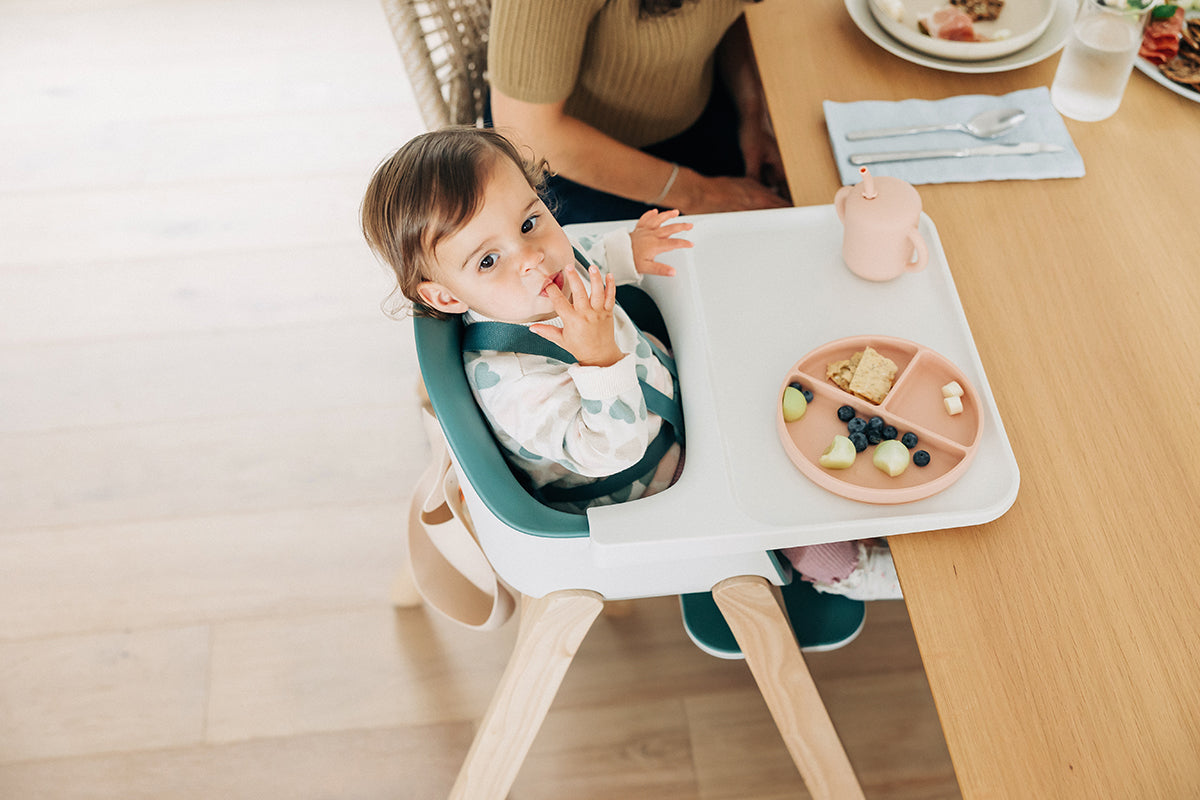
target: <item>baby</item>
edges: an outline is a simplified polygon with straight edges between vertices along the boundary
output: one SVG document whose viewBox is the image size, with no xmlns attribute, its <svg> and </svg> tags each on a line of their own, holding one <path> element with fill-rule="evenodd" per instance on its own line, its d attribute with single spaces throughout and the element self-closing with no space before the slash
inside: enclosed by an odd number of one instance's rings
<svg viewBox="0 0 1200 800">
<path fill-rule="evenodd" d="M 411 302 L 414 314 L 445 318 L 461 314 L 465 325 L 464 363 L 473 394 L 506 454 L 536 498 L 556 508 L 581 513 L 589 506 L 631 500 L 663 490 L 677 478 L 682 465 L 682 424 L 673 362 L 656 341 L 641 332 L 615 300 L 616 283 L 638 282 L 642 274 L 672 275 L 674 269 L 656 260 L 663 253 L 692 244 L 674 236 L 691 228 L 690 223 L 672 222 L 678 211 L 648 211 L 632 229 L 572 243 L 538 196 L 543 169 L 524 157 L 505 137 L 490 129 L 450 128 L 417 136 L 381 165 L 371 180 L 363 205 L 363 228 L 371 247 L 395 270 L 399 291 Z"/>
<path fill-rule="evenodd" d="M 692 228 L 690 223 L 673 221 L 679 211 L 648 211 L 632 228 L 572 242 L 538 196 L 544 167 L 527 159 L 502 135 L 491 129 L 449 128 L 417 136 L 384 162 L 371 178 L 362 207 L 363 231 L 371 247 L 395 271 L 399 291 L 418 315 L 446 318 L 460 314 L 465 324 L 463 362 L 472 392 L 509 460 L 533 496 L 547 505 L 579 514 L 591 506 L 632 500 L 662 491 L 678 479 L 683 463 L 683 427 L 674 362 L 657 341 L 640 330 L 614 299 L 617 282 L 638 282 L 643 274 L 674 275 L 674 269 L 656 260 L 664 253 L 692 244 L 675 236 Z M 874 542 L 845 542 L 790 549 L 784 553 L 817 589 L 867 600 L 901 596 L 887 547 Z"/>
</svg>

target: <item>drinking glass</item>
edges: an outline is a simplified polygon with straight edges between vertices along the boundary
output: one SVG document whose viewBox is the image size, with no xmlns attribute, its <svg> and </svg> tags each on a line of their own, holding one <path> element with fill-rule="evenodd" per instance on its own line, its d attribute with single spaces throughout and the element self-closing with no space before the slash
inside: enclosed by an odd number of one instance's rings
<svg viewBox="0 0 1200 800">
<path fill-rule="evenodd" d="M 1152 6 L 1151 0 L 1082 0 L 1060 59 L 1051 88 L 1051 100 L 1056 109 L 1065 116 L 1082 121 L 1098 121 L 1108 118 L 1117 111 L 1142 40 L 1144 27 Z"/>
</svg>

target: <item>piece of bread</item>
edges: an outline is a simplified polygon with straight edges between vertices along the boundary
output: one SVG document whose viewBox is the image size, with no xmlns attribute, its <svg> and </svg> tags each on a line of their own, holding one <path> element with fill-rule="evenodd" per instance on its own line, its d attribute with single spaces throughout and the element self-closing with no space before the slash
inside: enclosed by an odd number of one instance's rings
<svg viewBox="0 0 1200 800">
<path fill-rule="evenodd" d="M 896 363 L 866 346 L 854 371 L 848 387 L 848 391 L 875 404 L 881 403 L 890 390 L 898 370 Z"/>
<path fill-rule="evenodd" d="M 848 359 L 844 359 L 827 365 L 827 378 L 844 390 L 848 391 L 856 369 L 862 356 L 862 352 L 856 352 Z"/>
</svg>

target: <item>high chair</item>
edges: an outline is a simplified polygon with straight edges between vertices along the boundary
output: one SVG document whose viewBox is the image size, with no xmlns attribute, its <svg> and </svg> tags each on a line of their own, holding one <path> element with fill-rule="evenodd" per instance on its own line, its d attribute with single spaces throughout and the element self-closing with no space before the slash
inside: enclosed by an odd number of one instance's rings
<svg viewBox="0 0 1200 800">
<path fill-rule="evenodd" d="M 462 322 L 414 318 L 415 339 L 422 375 L 471 519 L 477 544 L 502 584 L 521 594 L 520 624 L 515 648 L 449 797 L 461 800 L 503 800 L 512 784 L 577 649 L 606 601 L 680 593 L 685 626 L 693 640 L 709 653 L 728 658 L 745 657 L 790 752 L 813 797 L 846 800 L 862 797 L 861 789 L 801 655 L 800 645 L 829 650 L 856 637 L 863 621 L 863 603 L 817 593 L 790 578 L 790 571 L 770 552 L 693 556 L 685 551 L 635 564 L 606 565 L 595 553 L 589 538 L 590 525 L 605 509 L 592 509 L 587 516 L 569 514 L 541 505 L 525 491 L 510 470 L 470 392 L 461 360 Z M 649 295 L 633 287 L 619 287 L 618 300 L 643 329 L 667 340 L 664 323 Z M 656 498 L 622 504 L 635 521 L 637 508 Z M 475 574 L 474 591 L 484 587 L 488 577 Z M 489 613 L 484 599 L 476 616 L 482 621 Z"/>
</svg>

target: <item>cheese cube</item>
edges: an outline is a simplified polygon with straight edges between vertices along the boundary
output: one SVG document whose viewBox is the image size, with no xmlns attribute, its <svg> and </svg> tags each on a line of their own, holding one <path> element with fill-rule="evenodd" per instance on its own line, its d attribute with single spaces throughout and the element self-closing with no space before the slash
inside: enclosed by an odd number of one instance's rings
<svg viewBox="0 0 1200 800">
<path fill-rule="evenodd" d="M 962 413 L 963 407 L 961 397 L 957 396 L 951 396 L 944 398 L 944 404 L 949 415 L 956 415 Z"/>
<path fill-rule="evenodd" d="M 956 381 L 951 381 L 942 387 L 942 391 L 943 397 L 960 397 L 965 393 L 960 384 Z"/>
</svg>

